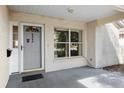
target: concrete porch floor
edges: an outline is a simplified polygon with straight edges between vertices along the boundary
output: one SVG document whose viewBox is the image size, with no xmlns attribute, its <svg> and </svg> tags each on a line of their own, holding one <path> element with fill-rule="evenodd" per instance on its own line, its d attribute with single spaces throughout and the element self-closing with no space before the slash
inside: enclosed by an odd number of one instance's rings
<svg viewBox="0 0 124 93">
<path fill-rule="evenodd" d="M 100 69 L 96 69 L 88 67 L 81 67 L 77 68 L 73 68 L 65 70 L 58 71 L 45 73 L 44 76 L 44 78 L 30 81 L 24 82 L 21 81 L 21 75 L 17 74 L 18 75 L 11 75 L 7 85 L 6 87 L 9 88 L 78 88 L 95 87 L 97 88 L 101 87 L 105 88 L 106 87 L 124 87 L 124 76 L 121 74 L 115 73 L 111 73 L 107 71 Z"/>
</svg>

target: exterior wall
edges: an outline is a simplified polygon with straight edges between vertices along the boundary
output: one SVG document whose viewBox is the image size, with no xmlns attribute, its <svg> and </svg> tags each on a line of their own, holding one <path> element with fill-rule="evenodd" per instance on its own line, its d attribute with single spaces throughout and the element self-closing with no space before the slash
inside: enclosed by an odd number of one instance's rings
<svg viewBox="0 0 124 93">
<path fill-rule="evenodd" d="M 96 63 L 94 62 L 96 62 L 95 55 L 95 41 L 96 43 L 95 38 L 96 34 L 95 36 L 96 26 L 96 21 L 91 21 L 93 22 L 89 22 L 87 25 L 88 28 L 87 33 L 87 53 L 88 65 L 92 67 L 95 67 Z"/>
<path fill-rule="evenodd" d="M 120 49 L 120 58 L 121 56 L 120 60 L 120 64 L 124 64 L 124 47 L 121 46 Z"/>
<path fill-rule="evenodd" d="M 10 17 L 10 21 L 14 21 L 18 22 L 18 24 L 22 22 L 29 23 L 27 22 L 31 23 L 44 24 L 45 26 L 45 70 L 46 72 L 58 70 L 70 68 L 74 67 L 78 67 L 87 65 L 87 64 L 86 60 L 82 57 L 69 58 L 63 59 L 54 59 L 54 27 L 72 28 L 82 29 L 84 34 L 83 37 L 84 40 L 83 45 L 83 51 L 84 49 L 83 53 L 86 58 L 86 31 L 87 25 L 84 23 L 83 22 L 69 21 L 61 19 L 58 19 L 50 17 L 41 16 L 30 14 L 21 13 L 17 12 L 12 12 L 11 10 Z"/>
<path fill-rule="evenodd" d="M 119 37 L 117 29 L 111 25 L 111 27 L 110 27 L 110 23 L 114 21 L 120 20 L 124 19 L 124 13 L 122 13 L 112 16 L 97 20 L 96 19 L 97 25 L 96 30 L 97 28 L 96 35 L 96 48 L 97 52 L 96 55 L 97 53 L 96 58 L 97 59 L 96 62 L 97 66 L 96 66 L 97 68 L 111 65 L 118 64 L 124 64 L 123 53 L 123 48 L 120 47 L 119 44 L 118 40 L 117 40 Z M 105 25 L 105 24 L 109 24 L 109 25 Z"/>
<path fill-rule="evenodd" d="M 101 25 L 97 26 L 96 31 L 96 68 L 98 68 L 112 65 L 117 64 L 119 64 L 119 59 L 120 61 L 119 56 L 119 39 L 118 30 L 111 24 L 107 24 L 105 25 Z"/>
<path fill-rule="evenodd" d="M 90 65 L 89 66 L 97 68 L 99 68 L 112 65 L 117 64 L 119 64 L 120 60 L 120 56 L 119 41 L 118 42 L 119 38 L 118 31 L 113 25 L 109 24 L 98 24 L 98 21 L 93 21 L 88 23 L 88 30 L 87 35 L 88 47 L 87 51 L 88 49 L 88 63 L 90 63 Z M 91 60 L 92 57 L 92 62 Z"/>
<path fill-rule="evenodd" d="M 7 83 L 9 76 L 9 65 L 8 67 L 9 63 L 8 65 L 8 60 L 6 52 L 6 50 L 8 47 L 8 10 L 6 6 L 0 6 L 0 87 L 5 87 Z"/>
<path fill-rule="evenodd" d="M 108 17 L 107 17 L 97 20 L 90 22 L 88 22 L 88 27 L 87 25 L 88 29 L 87 27 L 88 30 L 87 35 L 87 49 L 88 63 L 90 64 L 89 66 L 97 68 L 108 66 L 116 64 L 122 64 L 124 63 L 123 58 L 123 53 L 122 48 L 119 48 L 119 44 L 118 39 L 119 37 L 117 29 L 115 28 L 111 25 L 110 24 L 108 25 L 108 23 L 119 20 L 124 19 L 124 13 L 121 13 L 116 15 Z M 93 58 L 92 62 L 91 62 L 90 58 Z M 106 23 L 107 25 L 105 25 Z"/>
<path fill-rule="evenodd" d="M 124 64 L 124 38 L 121 36 L 119 39 L 120 51 L 120 64 Z M 123 30 L 124 32 L 124 29 L 120 29 L 122 30 L 119 32 L 119 36 L 120 35 L 124 34 Z"/>
</svg>

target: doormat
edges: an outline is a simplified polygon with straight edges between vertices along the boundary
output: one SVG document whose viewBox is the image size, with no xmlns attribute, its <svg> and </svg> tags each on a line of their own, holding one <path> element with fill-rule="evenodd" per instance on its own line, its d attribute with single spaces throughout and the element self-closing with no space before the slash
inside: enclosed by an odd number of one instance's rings
<svg viewBox="0 0 124 93">
<path fill-rule="evenodd" d="M 35 75 L 23 76 L 22 78 L 22 82 L 24 82 L 34 80 L 43 78 L 43 75 L 41 74 L 37 74 Z"/>
</svg>

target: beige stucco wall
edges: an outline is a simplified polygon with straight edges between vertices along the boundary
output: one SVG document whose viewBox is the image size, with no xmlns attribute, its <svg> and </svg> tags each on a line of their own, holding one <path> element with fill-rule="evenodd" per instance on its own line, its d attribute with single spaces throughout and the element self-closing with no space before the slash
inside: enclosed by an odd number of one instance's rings
<svg viewBox="0 0 124 93">
<path fill-rule="evenodd" d="M 101 20 L 103 19 L 93 21 L 88 23 L 87 41 L 88 41 L 87 43 L 88 51 L 87 55 L 88 53 L 88 57 L 89 63 L 90 63 L 92 67 L 98 68 L 112 65 L 117 64 L 121 63 L 120 62 L 120 56 L 119 58 L 120 54 L 119 45 L 119 40 L 118 42 L 119 38 L 118 31 L 113 25 L 109 24 L 106 23 L 113 21 L 120 18 L 117 16 L 113 16 L 115 17 L 109 17 L 105 19 L 107 20 Z M 92 58 L 93 60 L 91 61 L 90 59 Z"/>
<path fill-rule="evenodd" d="M 94 67 L 95 67 L 96 63 L 96 61 L 95 57 L 96 59 L 95 54 L 95 46 L 96 48 L 95 44 L 96 40 L 95 42 L 96 33 L 95 35 L 96 31 L 96 27 L 97 23 L 96 21 L 92 21 L 92 22 L 87 23 L 87 55 L 88 65 Z"/>
<path fill-rule="evenodd" d="M 87 65 L 87 64 L 86 60 L 82 57 L 69 58 L 59 59 L 55 59 L 54 56 L 54 27 L 70 28 L 74 28 L 83 30 L 83 53 L 86 58 L 86 35 L 87 25 L 83 22 L 70 21 L 62 19 L 60 19 L 49 17 L 37 15 L 16 12 L 12 12 L 11 10 L 10 15 L 10 21 L 14 21 L 18 22 L 18 24 L 22 22 L 27 23 L 31 23 L 44 24 L 45 26 L 45 70 L 46 72 L 51 71 L 59 70 L 64 69 L 75 67 L 83 66 Z"/>
<path fill-rule="evenodd" d="M 116 31 L 116 27 L 112 32 L 112 29 L 109 28 L 104 25 L 110 23 L 114 21 L 123 20 L 124 18 L 124 14 L 123 12 L 119 12 L 121 13 L 113 16 L 107 17 L 106 17 L 102 19 L 97 20 L 97 26 L 100 31 L 97 30 L 97 32 L 98 36 L 99 36 L 98 32 L 102 34 L 105 34 L 100 37 L 104 39 L 104 41 L 102 40 L 104 43 L 101 44 L 102 51 L 107 51 L 105 56 L 103 55 L 100 55 L 102 56 L 98 58 L 97 63 L 99 63 L 98 67 L 105 66 L 105 65 L 120 64 L 124 64 L 123 59 L 123 52 L 119 45 L 117 44 L 119 43 L 118 40 L 117 41 L 119 34 L 118 36 L 118 31 Z M 103 63 L 100 63 L 100 60 L 98 59 L 105 59 L 104 62 L 105 60 L 104 64 L 103 61 L 101 61 Z M 114 37 L 112 40 L 113 35 Z M 106 47 L 106 48 L 102 48 L 104 47 Z M 111 43 L 110 41 L 111 38 Z M 98 38 L 97 40 L 99 40 Z M 100 53 L 102 54 L 102 52 Z"/>
<path fill-rule="evenodd" d="M 8 10 L 6 6 L 0 6 L 0 87 L 5 87 L 7 83 L 9 75 L 9 72 L 8 59 L 6 56 L 7 54 L 6 55 L 6 50 L 8 47 Z"/>
<path fill-rule="evenodd" d="M 96 42 L 96 46 L 95 49 L 96 51 L 95 50 L 96 58 L 96 68 L 105 67 L 105 66 L 109 66 L 117 64 L 119 64 L 120 59 L 119 56 L 119 39 L 118 30 L 111 24 L 103 24 L 105 25 L 100 25 L 96 27 L 96 34 L 95 32 L 96 36 L 95 38 Z"/>
</svg>

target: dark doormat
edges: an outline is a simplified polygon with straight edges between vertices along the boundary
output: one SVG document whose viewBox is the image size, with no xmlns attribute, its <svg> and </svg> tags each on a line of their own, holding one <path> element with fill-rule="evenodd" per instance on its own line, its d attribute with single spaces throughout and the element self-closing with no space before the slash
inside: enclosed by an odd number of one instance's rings
<svg viewBox="0 0 124 93">
<path fill-rule="evenodd" d="M 43 75 L 41 74 L 37 74 L 35 75 L 23 76 L 22 78 L 22 82 L 24 82 L 34 80 L 43 78 Z"/>
</svg>

